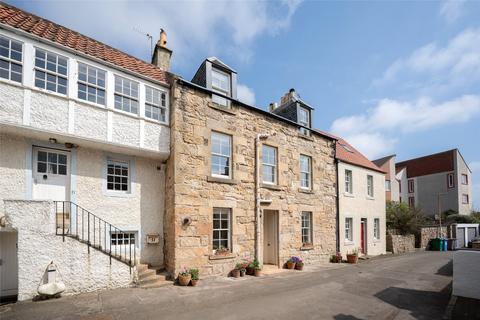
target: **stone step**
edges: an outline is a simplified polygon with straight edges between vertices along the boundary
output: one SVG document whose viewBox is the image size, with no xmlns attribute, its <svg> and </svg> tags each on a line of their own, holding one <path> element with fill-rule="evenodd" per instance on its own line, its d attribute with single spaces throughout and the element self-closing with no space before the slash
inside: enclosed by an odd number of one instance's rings
<svg viewBox="0 0 480 320">
<path fill-rule="evenodd" d="M 153 276 L 157 276 L 156 270 L 152 270 L 148 269 L 146 270 L 140 271 L 138 272 L 138 276 L 140 280 Z"/>
<path fill-rule="evenodd" d="M 153 274 L 155 275 L 152 275 L 145 277 L 139 279 L 139 283 L 140 285 L 144 285 L 152 283 L 155 283 L 159 281 L 166 281 L 166 275 L 159 275 Z"/>
<path fill-rule="evenodd" d="M 145 289 L 157 288 L 165 286 L 170 286 L 174 284 L 174 282 L 172 281 L 158 279 L 158 280 L 144 284 L 140 284 L 139 287 Z"/>
</svg>

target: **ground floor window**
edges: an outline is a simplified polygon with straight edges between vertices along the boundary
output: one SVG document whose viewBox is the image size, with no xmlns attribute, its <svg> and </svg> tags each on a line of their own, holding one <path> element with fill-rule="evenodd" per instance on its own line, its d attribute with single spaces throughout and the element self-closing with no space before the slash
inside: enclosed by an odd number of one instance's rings
<svg viewBox="0 0 480 320">
<path fill-rule="evenodd" d="M 380 222 L 379 218 L 375 218 L 374 221 L 374 239 L 379 240 L 380 238 Z"/>
<path fill-rule="evenodd" d="M 353 225 L 353 218 L 346 218 L 345 221 L 345 240 L 352 242 L 353 240 L 353 229 L 352 231 Z"/>
<path fill-rule="evenodd" d="M 312 213 L 310 212 L 302 212 L 302 242 L 304 245 L 308 244 L 312 244 Z"/>
<path fill-rule="evenodd" d="M 135 232 L 112 232 L 111 235 L 111 244 L 114 245 L 134 245 L 135 243 Z"/>
<path fill-rule="evenodd" d="M 107 190 L 110 190 L 128 192 L 129 190 L 129 163 L 124 161 L 108 160 L 107 165 Z"/>
<path fill-rule="evenodd" d="M 231 232 L 231 208 L 213 208 L 213 249 L 216 250 L 222 249 L 223 250 L 230 250 L 231 248 L 230 244 Z"/>
</svg>

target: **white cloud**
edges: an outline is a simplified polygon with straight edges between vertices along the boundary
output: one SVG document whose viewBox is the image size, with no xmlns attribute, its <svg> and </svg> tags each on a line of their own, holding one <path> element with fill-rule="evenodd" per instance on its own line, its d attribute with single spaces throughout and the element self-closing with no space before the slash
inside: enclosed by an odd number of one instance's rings
<svg viewBox="0 0 480 320">
<path fill-rule="evenodd" d="M 333 133 L 343 137 L 349 141 L 367 156 L 371 158 L 380 156 L 391 152 L 394 148 L 396 141 L 401 133 L 411 133 L 425 130 L 446 124 L 463 123 L 480 114 L 480 96 L 472 95 L 465 95 L 452 100 L 436 104 L 430 98 L 421 98 L 414 102 L 400 101 L 389 99 L 380 100 L 376 106 L 362 114 L 339 118 L 333 122 L 331 129 Z"/>
<path fill-rule="evenodd" d="M 465 0 L 447 0 L 442 3 L 439 13 L 448 23 L 452 23 L 454 22 L 462 15 L 465 2 Z"/>
<path fill-rule="evenodd" d="M 436 79 L 440 78 L 449 82 L 462 82 L 462 80 L 472 80 L 480 78 L 480 28 L 478 29 L 466 29 L 455 37 L 444 47 L 440 47 L 434 42 L 425 45 L 413 51 L 409 57 L 399 59 L 392 63 L 386 70 L 381 78 L 374 81 L 375 85 L 384 84 L 393 81 L 400 75 L 407 72 L 419 75 L 433 75 Z"/>
<path fill-rule="evenodd" d="M 247 86 L 242 84 L 237 84 L 237 94 L 238 100 L 250 105 L 255 106 L 255 94 L 253 90 Z"/>
<path fill-rule="evenodd" d="M 220 1 L 216 2 L 204 1 L 151 1 L 147 2 L 131 1 L 98 2 L 88 1 L 70 1 L 66 2 L 48 1 L 24 3 L 19 5 L 40 15 L 106 43 L 149 61 L 150 57 L 150 45 L 147 37 L 133 30 L 136 28 L 152 35 L 154 43 L 158 40 L 160 28 L 164 28 L 168 35 L 168 45 L 173 51 L 173 63 L 178 65 L 187 64 L 193 56 L 197 59 L 212 55 L 219 56 L 229 55 L 235 59 L 248 60 L 252 54 L 251 48 L 254 41 L 264 35 L 274 35 L 289 26 L 291 19 L 300 3 L 300 0 L 285 0 L 278 2 L 267 2 L 259 0 L 250 1 Z"/>
</svg>

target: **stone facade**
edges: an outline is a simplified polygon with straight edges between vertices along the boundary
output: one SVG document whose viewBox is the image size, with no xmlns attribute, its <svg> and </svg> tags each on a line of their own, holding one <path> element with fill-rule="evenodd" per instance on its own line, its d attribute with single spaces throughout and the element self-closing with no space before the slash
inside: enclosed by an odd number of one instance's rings
<svg viewBox="0 0 480 320">
<path fill-rule="evenodd" d="M 387 251 L 391 252 L 394 254 L 398 254 L 411 252 L 415 252 L 415 237 L 413 234 L 407 235 L 387 234 L 387 240 L 386 245 Z"/>
<path fill-rule="evenodd" d="M 231 107 L 226 109 L 214 104 L 208 91 L 177 81 L 173 88 L 171 119 L 171 154 L 167 163 L 166 178 L 165 250 L 165 263 L 168 271 L 175 274 L 183 267 L 200 267 L 202 275 L 226 275 L 241 258 L 254 259 L 257 241 L 259 262 L 263 261 L 263 213 L 256 229 L 255 186 L 256 134 L 271 134 L 263 143 L 278 148 L 278 184 L 273 186 L 260 185 L 261 199 L 271 199 L 270 203 L 261 204 L 261 210 L 276 210 L 278 217 L 278 237 L 277 264 L 282 265 L 291 255 L 302 256 L 308 265 L 325 261 L 336 251 L 336 170 L 334 160 L 334 147 L 331 139 L 315 133 L 308 137 L 299 135 L 299 130 L 296 125 L 232 101 Z M 212 130 L 232 136 L 232 179 L 224 180 L 211 177 L 211 138 Z M 212 253 L 213 207 L 231 208 L 231 254 L 220 258 Z M 305 191 L 300 188 L 299 158 L 301 153 L 312 157 L 312 191 Z M 313 226 L 312 247 L 302 249 L 301 227 L 301 211 L 308 211 L 312 213 Z"/>
<path fill-rule="evenodd" d="M 416 235 L 416 243 L 415 243 L 417 248 L 426 249 L 429 244 L 430 239 L 440 237 L 447 238 L 448 236 L 447 227 L 432 226 L 430 227 L 421 227 Z"/>
</svg>

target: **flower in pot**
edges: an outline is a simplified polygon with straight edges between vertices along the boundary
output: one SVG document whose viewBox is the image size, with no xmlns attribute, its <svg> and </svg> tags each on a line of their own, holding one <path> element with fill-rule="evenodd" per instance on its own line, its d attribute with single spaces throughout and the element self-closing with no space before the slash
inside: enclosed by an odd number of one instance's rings
<svg viewBox="0 0 480 320">
<path fill-rule="evenodd" d="M 219 248 L 215 250 L 215 255 L 224 255 L 222 256 L 229 254 L 230 252 L 230 250 L 228 248 L 221 246 Z"/>
<path fill-rule="evenodd" d="M 249 263 L 245 260 L 244 260 L 239 264 L 240 266 L 239 271 L 240 269 L 240 275 L 241 277 L 245 276 L 246 272 L 246 268 L 247 268 Z"/>
<path fill-rule="evenodd" d="M 190 273 L 185 267 L 183 270 L 179 272 L 178 277 L 178 282 L 180 286 L 188 286 L 192 278 Z"/>
<path fill-rule="evenodd" d="M 303 260 L 301 258 L 297 258 L 299 259 L 295 262 L 295 269 L 297 270 L 301 270 L 299 271 L 303 270 L 304 264 Z"/>
<path fill-rule="evenodd" d="M 254 274 L 256 277 L 260 277 L 262 274 L 260 265 L 258 261 L 256 260 L 254 260 L 253 266 L 254 270 Z"/>
<path fill-rule="evenodd" d="M 286 265 L 287 265 L 287 269 L 293 269 L 295 268 L 296 260 L 297 262 L 297 257 L 290 257 L 292 258 L 288 259 Z"/>
<path fill-rule="evenodd" d="M 246 274 L 249 275 L 254 275 L 255 269 L 255 265 L 259 263 L 258 262 L 255 258 L 255 260 L 248 262 L 248 264 L 246 268 Z"/>
<path fill-rule="evenodd" d="M 236 278 L 240 277 L 242 266 L 242 264 L 241 263 L 237 263 L 235 267 L 231 272 L 231 276 L 235 278 Z"/>
<path fill-rule="evenodd" d="M 347 262 L 351 264 L 356 264 L 358 261 L 358 250 L 356 247 L 351 253 L 347 253 Z"/>
<path fill-rule="evenodd" d="M 192 286 L 196 286 L 198 284 L 199 278 L 199 269 L 195 268 L 193 268 L 189 270 L 189 274 L 191 275 L 191 284 Z"/>
<path fill-rule="evenodd" d="M 330 259 L 330 262 L 335 263 L 341 263 L 342 261 L 342 256 L 340 252 L 337 252 L 336 255 L 332 255 Z"/>
</svg>

